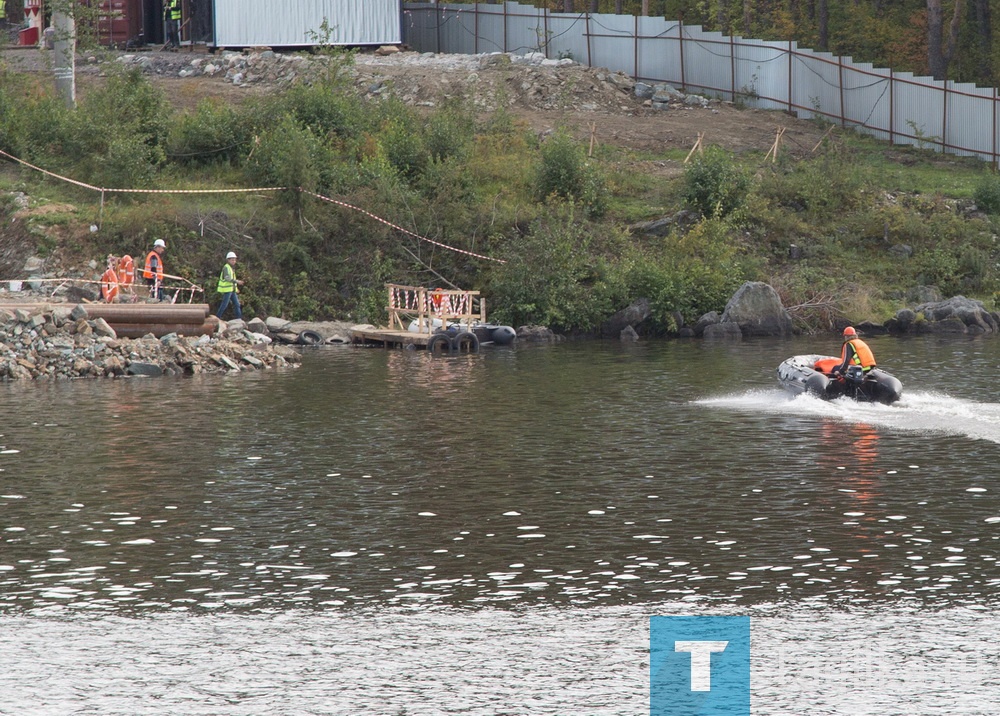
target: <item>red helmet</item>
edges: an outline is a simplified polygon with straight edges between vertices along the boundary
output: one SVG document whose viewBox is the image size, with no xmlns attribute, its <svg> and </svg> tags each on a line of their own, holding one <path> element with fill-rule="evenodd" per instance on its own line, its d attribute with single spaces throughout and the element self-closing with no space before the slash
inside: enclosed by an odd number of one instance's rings
<svg viewBox="0 0 1000 716">
<path fill-rule="evenodd" d="M 857 337 L 857 333 L 854 327 L 849 326 L 844 329 L 843 334 L 844 338 L 851 337 Z"/>
</svg>

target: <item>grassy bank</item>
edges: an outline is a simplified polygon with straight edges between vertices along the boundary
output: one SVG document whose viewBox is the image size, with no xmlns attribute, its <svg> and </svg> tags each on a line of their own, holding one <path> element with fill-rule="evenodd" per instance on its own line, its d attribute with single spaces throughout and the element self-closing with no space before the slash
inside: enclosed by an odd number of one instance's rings
<svg viewBox="0 0 1000 716">
<path fill-rule="evenodd" d="M 346 76 L 351 55 L 332 55 L 312 82 L 233 104 L 207 98 L 192 112 L 175 112 L 160 90 L 136 70 L 115 70 L 72 111 L 25 76 L 0 69 L 0 150 L 97 187 L 206 189 L 279 186 L 289 189 L 238 194 L 106 194 L 102 208 L 99 194 L 6 163 L 0 175 L 0 192 L 22 191 L 36 201 L 71 204 L 76 209 L 13 223 L 7 217 L 0 242 L 34 243 L 33 252 L 82 263 L 112 253 L 144 254 L 156 237 L 168 241 L 168 269 L 212 289 L 225 251 L 238 251 L 247 313 L 282 315 L 291 319 L 339 319 L 383 323 L 386 282 L 480 290 L 488 298 L 491 320 L 514 325 L 537 322 L 571 334 L 592 332 L 610 315 L 642 296 L 651 300 L 654 315 L 643 330 L 666 335 L 710 310 L 720 311 L 741 282 L 758 279 L 775 285 L 802 328 L 826 328 L 835 318 L 882 320 L 904 306 L 918 287 L 933 286 L 944 296 L 960 293 L 994 305 L 998 284 L 995 214 L 1000 211 L 1000 182 L 983 163 L 888 146 L 838 129 L 808 155 L 781 154 L 775 162 L 757 152 L 734 155 L 711 147 L 691 159 L 680 176 L 662 177 L 636 169 L 660 161 L 681 162 L 679 153 L 640 154 L 622 147 L 598 146 L 592 155 L 565 130 L 542 139 L 505 110 L 479 116 L 467 99 L 454 98 L 426 113 L 392 99 L 360 96 Z M 678 218 L 664 237 L 628 229 L 630 225 L 664 217 Z M 405 232 L 349 208 L 315 199 L 311 191 L 372 212 Z M 0 216 L 9 217 L 16 208 L 10 195 L 0 195 Z"/>
</svg>

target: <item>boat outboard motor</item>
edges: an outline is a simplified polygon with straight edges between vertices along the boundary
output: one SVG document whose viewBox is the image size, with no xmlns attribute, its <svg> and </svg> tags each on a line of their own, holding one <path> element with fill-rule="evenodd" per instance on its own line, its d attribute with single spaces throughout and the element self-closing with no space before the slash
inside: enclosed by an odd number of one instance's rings
<svg viewBox="0 0 1000 716">
<path fill-rule="evenodd" d="M 845 376 L 848 381 L 856 386 L 861 384 L 865 378 L 864 371 L 861 366 L 853 365 L 848 367 Z"/>
</svg>

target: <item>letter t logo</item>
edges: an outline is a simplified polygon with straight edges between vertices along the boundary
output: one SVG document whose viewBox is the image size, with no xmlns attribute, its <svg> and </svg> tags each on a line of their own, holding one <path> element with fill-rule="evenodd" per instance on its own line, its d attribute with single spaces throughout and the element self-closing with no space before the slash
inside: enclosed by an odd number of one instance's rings
<svg viewBox="0 0 1000 716">
<path fill-rule="evenodd" d="M 690 652 L 690 675 L 691 691 L 711 691 L 711 653 L 719 653 L 724 651 L 728 645 L 729 641 L 674 641 L 674 652 Z"/>
</svg>

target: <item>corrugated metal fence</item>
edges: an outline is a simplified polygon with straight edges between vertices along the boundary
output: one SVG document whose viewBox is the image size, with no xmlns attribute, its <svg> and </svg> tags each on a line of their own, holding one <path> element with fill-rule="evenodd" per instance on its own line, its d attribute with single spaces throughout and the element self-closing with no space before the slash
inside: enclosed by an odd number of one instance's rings
<svg viewBox="0 0 1000 716">
<path fill-rule="evenodd" d="M 543 52 L 549 58 L 571 57 L 578 62 L 625 73 L 645 82 L 667 82 L 684 89 L 764 109 L 786 110 L 806 119 L 820 117 L 894 143 L 912 145 L 990 161 L 995 169 L 1000 158 L 998 141 L 997 90 L 900 73 L 797 46 L 795 42 L 774 42 L 731 36 L 660 18 L 605 14 L 571 14 L 554 12 L 515 2 L 470 5 L 408 2 L 404 4 L 403 41 L 420 51 L 472 54 L 494 52 Z"/>
</svg>

